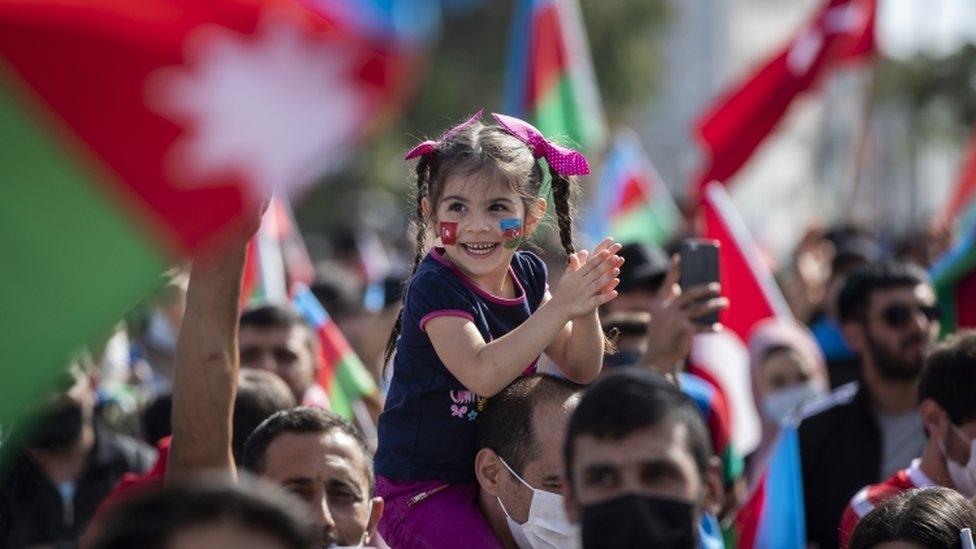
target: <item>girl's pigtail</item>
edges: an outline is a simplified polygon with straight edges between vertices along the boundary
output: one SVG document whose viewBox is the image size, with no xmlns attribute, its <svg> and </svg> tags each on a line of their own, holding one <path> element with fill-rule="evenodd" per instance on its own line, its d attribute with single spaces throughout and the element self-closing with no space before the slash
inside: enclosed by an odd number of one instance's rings
<svg viewBox="0 0 976 549">
<path fill-rule="evenodd" d="M 550 173 L 555 213 L 561 242 L 567 256 L 575 251 L 572 236 L 572 206 L 573 184 L 568 178 L 556 172 L 550 166 Z M 615 328 L 604 334 L 604 354 L 611 355 L 616 353 L 616 342 L 620 331 Z"/>
<path fill-rule="evenodd" d="M 430 154 L 422 156 L 416 165 L 416 178 L 417 182 L 416 197 L 416 206 L 414 218 L 416 233 L 416 249 L 409 281 L 415 273 L 424 255 L 426 247 L 427 221 L 422 208 L 423 197 L 427 196 L 430 174 Z M 384 359 L 383 374 L 385 375 L 387 367 L 395 349 L 398 338 L 402 330 L 403 308 L 403 302 L 399 311 L 384 352 Z M 405 299 L 407 292 L 403 293 Z"/>
</svg>

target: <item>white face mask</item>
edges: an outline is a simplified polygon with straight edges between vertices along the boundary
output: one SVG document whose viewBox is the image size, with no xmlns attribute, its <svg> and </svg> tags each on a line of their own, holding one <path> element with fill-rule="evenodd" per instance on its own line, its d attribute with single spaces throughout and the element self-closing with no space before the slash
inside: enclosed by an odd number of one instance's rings
<svg viewBox="0 0 976 549">
<path fill-rule="evenodd" d="M 970 453 L 968 462 L 963 466 L 953 460 L 946 451 L 944 442 L 940 440 L 939 445 L 945 459 L 950 477 L 958 492 L 959 492 L 967 498 L 973 498 L 976 494 L 976 439 L 969 441 L 970 445 Z M 950 426 L 965 440 L 968 438 L 954 425 Z"/>
<path fill-rule="evenodd" d="M 765 417 L 771 421 L 781 424 L 785 422 L 798 407 L 822 394 L 812 383 L 806 383 L 793 385 L 770 393 L 763 399 L 762 407 Z"/>
<path fill-rule="evenodd" d="M 522 549 L 552 548 L 557 549 L 567 548 L 572 549 L 580 547 L 579 527 L 570 523 L 566 515 L 562 496 L 557 494 L 534 488 L 512 470 L 506 462 L 499 457 L 499 459 L 512 475 L 533 492 L 528 518 L 525 524 L 519 524 L 511 518 L 500 499 L 499 503 L 506 516 L 508 525 L 517 545 Z"/>
</svg>

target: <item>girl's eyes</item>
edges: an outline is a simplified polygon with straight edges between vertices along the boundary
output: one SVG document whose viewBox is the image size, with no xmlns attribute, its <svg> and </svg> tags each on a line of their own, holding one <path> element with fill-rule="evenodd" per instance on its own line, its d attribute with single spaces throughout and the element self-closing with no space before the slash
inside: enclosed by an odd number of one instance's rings
<svg viewBox="0 0 976 549">
<path fill-rule="evenodd" d="M 464 206 L 462 203 L 458 202 L 453 202 L 448 206 L 448 210 L 451 211 L 462 211 L 464 210 Z"/>
<path fill-rule="evenodd" d="M 509 211 L 509 209 L 506 205 L 499 203 L 495 203 L 497 204 L 492 204 L 489 208 L 490 211 Z"/>
</svg>

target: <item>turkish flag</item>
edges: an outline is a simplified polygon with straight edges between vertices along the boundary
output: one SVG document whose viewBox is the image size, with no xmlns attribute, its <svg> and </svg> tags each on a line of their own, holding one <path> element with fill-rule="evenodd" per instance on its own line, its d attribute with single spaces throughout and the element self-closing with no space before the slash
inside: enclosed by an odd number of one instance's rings
<svg viewBox="0 0 976 549">
<path fill-rule="evenodd" d="M 761 258 L 759 250 L 740 217 L 723 186 L 717 183 L 712 183 L 706 187 L 702 210 L 704 221 L 703 237 L 720 242 L 720 279 L 723 295 L 730 299 L 730 307 L 722 313 L 721 321 L 725 328 L 734 332 L 744 341 L 748 341 L 751 330 L 757 322 L 775 316 L 786 319 L 792 318 L 792 314 L 771 272 Z"/>
<path fill-rule="evenodd" d="M 795 97 L 812 86 L 827 69 L 837 64 L 870 56 L 875 51 L 874 30 L 876 0 L 827 0 L 826 4 L 795 36 L 789 43 L 746 80 L 723 95 L 696 125 L 696 138 L 701 142 L 706 159 L 706 164 L 694 183 L 693 192 L 700 195 L 702 188 L 711 181 L 725 182 L 741 168 L 782 117 Z"/>
</svg>

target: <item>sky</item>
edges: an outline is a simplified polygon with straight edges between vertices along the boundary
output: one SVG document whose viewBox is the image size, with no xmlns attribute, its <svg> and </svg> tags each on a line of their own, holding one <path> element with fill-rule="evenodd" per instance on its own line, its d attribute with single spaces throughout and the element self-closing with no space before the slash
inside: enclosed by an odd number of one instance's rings
<svg viewBox="0 0 976 549">
<path fill-rule="evenodd" d="M 878 36 L 881 47 L 887 55 L 897 58 L 905 58 L 920 54 L 939 56 L 948 55 L 967 42 L 976 42 L 976 0 L 882 0 L 879 5 L 879 30 Z"/>
</svg>

